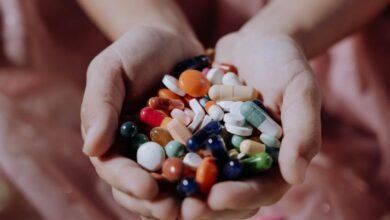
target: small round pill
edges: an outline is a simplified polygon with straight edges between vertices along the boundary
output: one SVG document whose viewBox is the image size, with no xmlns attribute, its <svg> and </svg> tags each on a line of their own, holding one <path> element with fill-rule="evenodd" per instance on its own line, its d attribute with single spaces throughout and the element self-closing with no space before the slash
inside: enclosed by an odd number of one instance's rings
<svg viewBox="0 0 390 220">
<path fill-rule="evenodd" d="M 195 194 L 198 190 L 198 185 L 194 178 L 192 177 L 188 177 L 183 179 L 178 183 L 178 184 L 176 188 L 179 195 L 183 197 L 191 196 L 191 195 Z"/>
<path fill-rule="evenodd" d="M 133 122 L 129 121 L 127 121 L 122 124 L 120 128 L 120 133 L 123 138 L 127 139 L 131 139 L 136 135 L 138 131 L 137 127 Z"/>
<path fill-rule="evenodd" d="M 237 179 L 241 175 L 243 167 L 242 166 L 239 160 L 235 159 L 227 162 L 223 168 L 223 177 L 228 180 L 233 180 Z"/>
<path fill-rule="evenodd" d="M 144 168 L 150 171 L 156 171 L 160 169 L 165 159 L 165 153 L 162 147 L 158 144 L 154 142 L 146 142 L 140 146 L 137 152 L 137 163 L 143 167 Z"/>
<path fill-rule="evenodd" d="M 176 158 L 172 157 L 174 158 L 169 158 L 164 161 L 162 168 L 162 174 L 168 181 L 173 182 L 178 181 L 182 176 L 184 172 L 185 167 L 183 163 L 179 158 Z"/>
<path fill-rule="evenodd" d="M 206 77 L 199 71 L 191 69 L 185 71 L 180 75 L 179 80 L 179 84 L 180 86 L 185 92 L 193 97 L 201 97 L 207 94 L 210 84 Z"/>
<path fill-rule="evenodd" d="M 149 140 L 148 136 L 142 133 L 139 133 L 135 135 L 131 140 L 131 144 L 132 148 L 137 149 L 143 144 L 149 141 Z"/>
<path fill-rule="evenodd" d="M 174 157 L 180 157 L 184 155 L 185 151 L 185 147 L 179 142 L 175 140 L 171 140 L 164 148 L 166 154 L 169 158 Z"/>
</svg>

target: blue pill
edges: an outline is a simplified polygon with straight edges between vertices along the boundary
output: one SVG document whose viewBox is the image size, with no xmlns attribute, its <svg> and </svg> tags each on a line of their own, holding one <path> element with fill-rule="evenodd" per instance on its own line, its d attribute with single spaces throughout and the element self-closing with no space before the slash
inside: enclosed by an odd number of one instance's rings
<svg viewBox="0 0 390 220">
<path fill-rule="evenodd" d="M 198 184 L 193 177 L 189 177 L 182 179 L 178 184 L 176 189 L 179 195 L 185 197 L 193 195 L 198 191 Z"/>
<path fill-rule="evenodd" d="M 216 121 L 213 120 L 210 122 L 201 129 L 198 131 L 191 137 L 187 140 L 186 146 L 188 150 L 193 152 L 198 150 L 202 148 L 202 147 L 210 136 L 219 134 L 222 130 L 222 127 L 220 123 Z"/>
<path fill-rule="evenodd" d="M 122 124 L 120 128 L 120 133 L 123 138 L 127 139 L 131 139 L 137 134 L 138 130 L 136 126 L 133 122 L 129 121 L 127 121 Z"/>
<path fill-rule="evenodd" d="M 224 179 L 230 180 L 234 180 L 238 178 L 239 178 L 240 174 L 241 175 L 243 167 L 239 161 L 239 160 L 234 159 L 236 160 L 231 160 L 227 163 L 225 165 L 223 168 L 223 175 Z"/>
<path fill-rule="evenodd" d="M 225 161 L 229 160 L 229 156 L 227 151 L 225 143 L 222 137 L 218 135 L 214 135 L 210 137 L 207 140 L 206 146 L 208 150 L 210 150 L 215 159 L 221 161 Z"/>
<path fill-rule="evenodd" d="M 180 62 L 175 66 L 173 71 L 175 74 L 179 74 L 188 69 L 194 69 L 201 70 L 206 67 L 209 66 L 210 62 L 208 57 L 204 55 L 200 55 L 190 59 L 185 60 Z"/>
</svg>

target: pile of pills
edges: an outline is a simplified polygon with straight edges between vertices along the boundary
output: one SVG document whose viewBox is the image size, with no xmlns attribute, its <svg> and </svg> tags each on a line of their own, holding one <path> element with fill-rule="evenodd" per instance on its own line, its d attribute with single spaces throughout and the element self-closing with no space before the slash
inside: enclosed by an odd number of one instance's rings
<svg viewBox="0 0 390 220">
<path fill-rule="evenodd" d="M 160 89 L 157 96 L 149 99 L 146 107 L 142 108 L 139 113 L 138 120 L 127 120 L 122 123 L 119 129 L 121 138 L 131 149 L 138 164 L 152 174 L 158 181 L 169 182 L 176 186 L 177 193 L 182 196 L 190 196 L 196 194 L 207 194 L 216 182 L 230 180 L 235 180 L 241 177 L 254 175 L 268 170 L 277 160 L 282 132 L 282 128 L 266 112 L 263 105 L 258 99 L 258 93 L 254 88 L 244 85 L 238 77 L 236 68 L 232 65 L 216 63 L 211 65 L 207 56 L 202 55 L 179 63 L 174 69 L 173 75 L 179 75 L 178 79 L 171 75 L 165 75 L 162 82 L 165 87 Z M 145 130 L 150 135 L 144 135 Z"/>
</svg>

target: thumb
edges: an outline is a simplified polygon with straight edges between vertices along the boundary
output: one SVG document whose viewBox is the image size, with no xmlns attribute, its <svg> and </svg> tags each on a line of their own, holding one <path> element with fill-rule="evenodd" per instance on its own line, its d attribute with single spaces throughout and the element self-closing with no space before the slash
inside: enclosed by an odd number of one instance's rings
<svg viewBox="0 0 390 220">
<path fill-rule="evenodd" d="M 87 82 L 81 109 L 81 128 L 84 140 L 83 152 L 89 156 L 100 156 L 106 152 L 113 143 L 118 124 L 118 120 L 125 94 L 125 88 L 122 73 L 120 59 L 116 59 L 115 55 L 107 50 L 105 50 L 93 60 L 88 68 L 87 75 Z"/>
</svg>

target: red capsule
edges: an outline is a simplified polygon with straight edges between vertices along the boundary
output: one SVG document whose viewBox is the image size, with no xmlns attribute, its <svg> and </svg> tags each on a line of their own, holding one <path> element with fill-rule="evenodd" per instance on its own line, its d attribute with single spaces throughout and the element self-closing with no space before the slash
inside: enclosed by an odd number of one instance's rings
<svg viewBox="0 0 390 220">
<path fill-rule="evenodd" d="M 148 107 L 144 107 L 146 108 L 141 109 L 140 114 L 140 119 L 145 123 L 152 127 L 157 127 L 161 125 L 163 121 L 167 116 L 161 111 Z"/>
<path fill-rule="evenodd" d="M 215 63 L 215 61 L 212 65 L 213 68 L 218 68 L 222 70 L 226 73 L 228 72 L 232 72 L 237 74 L 238 72 L 237 68 L 234 66 L 229 64 L 223 63 Z"/>
<path fill-rule="evenodd" d="M 148 103 L 149 107 L 156 109 L 165 110 L 163 111 L 168 111 L 168 112 L 176 108 L 183 110 L 184 108 L 185 107 L 183 102 L 179 100 L 171 99 L 157 97 L 153 97 L 149 99 Z"/>
</svg>

